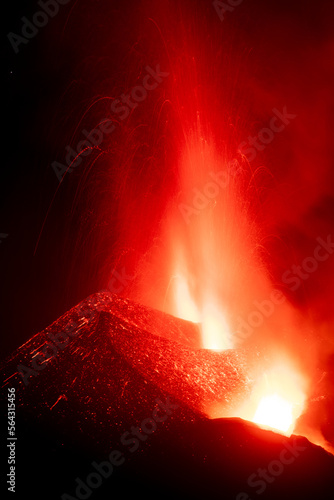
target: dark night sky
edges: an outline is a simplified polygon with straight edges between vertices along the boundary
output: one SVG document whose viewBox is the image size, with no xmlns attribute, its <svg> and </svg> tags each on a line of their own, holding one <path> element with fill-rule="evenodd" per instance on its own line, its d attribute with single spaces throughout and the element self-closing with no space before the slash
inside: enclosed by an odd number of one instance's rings
<svg viewBox="0 0 334 500">
<path fill-rule="evenodd" d="M 97 160 L 96 169 L 90 172 L 93 156 L 65 179 L 57 193 L 50 211 L 35 256 L 34 251 L 47 211 L 59 184 L 50 163 L 64 160 L 66 146 L 75 135 L 78 122 L 95 97 L 121 92 L 138 68 L 131 66 L 131 57 L 138 35 L 138 1 L 74 0 L 59 8 L 59 13 L 33 38 L 15 54 L 7 38 L 7 32 L 20 33 L 22 15 L 30 19 L 38 9 L 36 2 L 30 0 L 7 5 L 2 17 L 2 139 L 0 232 L 9 236 L 1 239 L 0 256 L 2 294 L 0 318 L 2 358 L 31 336 L 47 326 L 82 299 L 104 286 L 103 268 L 109 251 L 118 235 L 113 233 L 114 221 L 109 221 L 105 242 L 101 241 L 105 219 L 96 216 L 99 189 L 103 190 L 103 175 L 106 169 L 102 162 L 110 150 Z M 297 254 L 304 255 L 303 248 L 312 248 L 312 238 L 330 231 L 333 226 L 333 151 L 331 144 L 333 107 L 332 90 L 334 71 L 333 7 L 331 2 L 245 0 L 221 25 L 241 32 L 256 64 L 250 87 L 256 88 L 266 72 L 266 91 L 253 90 L 258 99 L 251 105 L 270 109 L 275 102 L 288 104 L 289 108 L 299 111 L 302 120 L 294 139 L 309 144 L 314 139 L 313 149 L 319 152 L 319 165 L 289 173 L 290 163 L 284 165 L 281 179 L 288 183 L 291 208 L 269 208 L 277 227 L 290 236 Z M 324 317 L 332 307 L 323 305 L 324 295 L 332 290 L 328 283 L 329 268 L 309 292 Z M 84 124 L 89 131 L 104 112 L 103 106 L 85 117 Z M 211 22 L 220 22 L 209 2 L 195 0 L 194 5 L 211 9 Z M 275 149 L 266 152 L 274 173 L 280 168 L 275 161 Z M 117 147 L 116 134 L 108 148 Z"/>
<path fill-rule="evenodd" d="M 2 46 L 4 55 L 3 72 L 3 139 L 3 152 L 1 192 L 1 232 L 9 235 L 1 242 L 1 274 L 2 278 L 1 339 L 4 356 L 87 295 L 98 290 L 101 285 L 95 276 L 98 262 L 87 262 L 86 250 L 75 247 L 81 225 L 87 228 L 85 214 L 72 211 L 81 172 L 74 173 L 65 180 L 58 192 L 44 228 L 36 254 L 34 250 L 48 209 L 59 183 L 50 164 L 56 160 L 65 163 L 65 149 L 86 106 L 103 89 L 97 78 L 116 80 L 114 74 L 127 46 L 127 42 L 115 45 L 123 36 L 121 30 L 131 16 L 126 14 L 127 9 L 131 12 L 131 1 L 122 11 L 123 19 L 120 23 L 116 2 L 89 2 L 84 0 L 61 6 L 58 14 L 26 45 L 20 45 L 19 53 L 15 54 L 6 36 L 9 31 L 20 33 L 22 15 L 30 19 L 37 10 L 36 1 L 23 2 L 7 12 L 2 35 Z M 109 35 L 110 40 L 109 53 L 104 43 Z M 94 230 L 91 226 L 87 232 Z"/>
</svg>

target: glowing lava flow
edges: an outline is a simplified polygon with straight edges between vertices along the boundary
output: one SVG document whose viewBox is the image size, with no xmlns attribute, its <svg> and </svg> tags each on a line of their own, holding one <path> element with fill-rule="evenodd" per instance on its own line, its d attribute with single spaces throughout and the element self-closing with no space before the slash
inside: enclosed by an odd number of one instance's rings
<svg viewBox="0 0 334 500">
<path fill-rule="evenodd" d="M 288 360 L 284 359 L 272 368 L 266 371 L 255 386 L 249 401 L 240 410 L 238 414 L 240 417 L 253 422 L 262 427 L 271 428 L 283 434 L 291 435 L 294 430 L 297 418 L 303 413 L 306 397 L 306 381 L 291 364 Z"/>
<path fill-rule="evenodd" d="M 271 427 L 280 431 L 287 432 L 290 430 L 293 424 L 292 404 L 277 394 L 263 397 L 260 402 L 254 417 L 253 422 L 262 425 Z"/>
</svg>

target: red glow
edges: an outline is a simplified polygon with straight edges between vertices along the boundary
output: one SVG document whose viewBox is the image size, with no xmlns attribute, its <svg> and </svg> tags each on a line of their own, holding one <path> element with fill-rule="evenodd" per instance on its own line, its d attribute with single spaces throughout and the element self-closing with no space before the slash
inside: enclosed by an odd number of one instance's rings
<svg viewBox="0 0 334 500">
<path fill-rule="evenodd" d="M 271 143 L 255 150 L 255 157 L 248 161 L 243 144 L 253 134 L 256 123 L 260 131 L 272 122 L 274 109 L 280 113 L 287 107 L 291 115 L 298 113 L 283 100 L 283 96 L 253 90 L 256 69 L 249 68 L 242 43 L 231 46 L 228 29 L 221 34 L 221 26 L 199 21 L 195 15 L 174 16 L 163 7 L 159 7 L 153 23 L 161 38 L 161 57 L 165 62 L 164 70 L 170 73 L 152 111 L 159 116 L 156 139 L 150 143 L 149 158 L 137 174 L 139 188 L 137 193 L 131 183 L 125 187 L 132 168 L 137 170 L 142 163 L 129 160 L 130 166 L 121 177 L 122 194 L 121 211 L 125 228 L 124 247 L 138 250 L 136 277 L 128 293 L 134 300 L 201 325 L 202 348 L 216 350 L 244 347 L 257 349 L 271 360 L 270 370 L 264 357 L 259 359 L 259 373 L 249 375 L 256 377 L 254 393 L 234 415 L 291 433 L 306 407 L 311 390 L 309 380 L 315 370 L 312 342 L 321 348 L 310 332 L 314 326 L 302 309 L 294 306 L 287 293 L 277 300 L 277 290 L 287 290 L 286 283 L 273 275 L 275 266 L 282 267 L 281 276 L 290 267 L 279 252 L 269 254 L 269 240 L 282 239 L 278 222 L 289 218 L 293 221 L 296 213 L 287 208 L 281 185 L 274 189 L 276 174 L 283 185 L 287 178 L 298 184 L 298 176 L 278 174 L 269 170 L 273 163 L 279 173 L 291 166 L 286 158 L 294 157 L 294 146 L 290 144 L 290 135 L 303 143 L 303 150 L 298 149 L 296 156 L 298 164 L 309 164 L 304 151 L 303 119 L 274 137 Z M 292 187 L 289 202 L 298 211 L 303 202 Z M 219 410 L 207 408 L 208 416 L 220 416 Z M 254 105 L 248 93 L 251 87 L 257 99 Z M 133 191 L 142 201 L 141 205 L 134 202 Z M 309 180 L 306 167 L 300 175 Z M 299 278 L 301 291 L 305 284 Z M 288 150 L 279 150 L 282 143 Z"/>
</svg>

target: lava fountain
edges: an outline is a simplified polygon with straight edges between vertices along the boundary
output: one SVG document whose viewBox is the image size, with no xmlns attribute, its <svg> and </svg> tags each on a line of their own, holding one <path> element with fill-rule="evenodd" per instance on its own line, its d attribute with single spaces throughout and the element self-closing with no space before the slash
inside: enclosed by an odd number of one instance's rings
<svg viewBox="0 0 334 500">
<path fill-rule="evenodd" d="M 172 306 L 170 312 L 176 316 L 199 323 L 202 336 L 202 348 L 216 350 L 232 349 L 242 345 L 242 339 L 236 325 L 236 314 L 254 302 L 255 298 L 271 291 L 271 286 L 264 268 L 260 265 L 260 257 L 255 250 L 257 243 L 257 232 L 251 220 L 240 184 L 244 170 L 237 161 L 220 159 L 199 133 L 196 138 L 192 137 L 186 154 L 181 161 L 182 204 L 179 197 L 167 231 L 171 248 L 171 281 L 170 290 Z M 260 375 L 255 375 L 254 390 L 249 400 L 235 415 L 289 434 L 293 432 L 296 420 L 303 411 L 306 398 L 307 383 L 297 366 L 285 359 L 269 354 L 273 364 Z M 217 417 L 226 415 L 218 409 L 209 408 L 207 414 Z M 269 340 L 269 349 L 273 350 L 278 347 L 280 341 Z M 181 221 L 177 208 L 185 217 Z M 288 319 L 286 315 L 282 319 L 286 326 Z M 196 182 L 201 187 L 195 189 Z"/>
<path fill-rule="evenodd" d="M 154 19 L 149 20 L 151 30 L 160 34 L 160 58 L 169 66 L 163 68 L 169 75 L 154 111 L 157 116 L 157 132 L 145 173 L 140 169 L 138 186 L 144 187 L 145 208 L 140 208 L 133 200 L 135 190 L 126 198 L 127 183 L 131 177 L 130 166 L 121 178 L 123 201 L 122 223 L 126 230 L 120 240 L 122 248 L 141 247 L 133 281 L 124 293 L 138 302 L 197 324 L 201 331 L 201 344 L 197 348 L 218 351 L 241 348 L 256 348 L 260 354 L 257 370 L 248 375 L 253 382 L 253 394 L 232 416 L 216 406 L 207 408 L 207 415 L 212 418 L 228 416 L 240 417 L 288 434 L 295 430 L 297 420 L 305 410 L 309 392 L 311 372 L 306 370 L 302 351 L 297 345 L 305 344 L 308 327 L 300 312 L 291 305 L 282 292 L 273 282 L 265 244 L 268 234 L 261 220 L 261 182 L 268 171 L 251 165 L 240 146 L 247 132 L 247 80 L 247 63 L 238 53 L 238 42 L 231 45 L 229 32 L 216 50 L 215 45 L 216 29 L 211 30 L 212 24 L 186 21 L 181 7 L 172 14 L 163 5 Z M 143 210 L 146 215 L 144 233 L 138 236 Z M 174 21 L 168 24 L 166 18 Z"/>
</svg>

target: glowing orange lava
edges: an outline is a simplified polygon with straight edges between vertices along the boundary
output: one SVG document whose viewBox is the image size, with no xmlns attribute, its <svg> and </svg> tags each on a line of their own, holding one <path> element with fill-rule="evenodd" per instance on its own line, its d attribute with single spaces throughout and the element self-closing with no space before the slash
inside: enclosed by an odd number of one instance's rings
<svg viewBox="0 0 334 500">
<path fill-rule="evenodd" d="M 286 433 L 292 428 L 293 424 L 292 404 L 277 394 L 263 397 L 260 402 L 253 419 L 253 422 L 261 425 L 270 427 Z"/>
<path fill-rule="evenodd" d="M 306 400 L 306 380 L 293 365 L 288 359 L 283 358 L 269 370 L 266 370 L 263 375 L 255 384 L 253 391 L 249 399 L 238 412 L 238 416 L 246 420 L 249 420 L 263 427 L 269 427 L 283 434 L 290 435 L 293 433 L 297 419 L 303 412 Z"/>
</svg>

